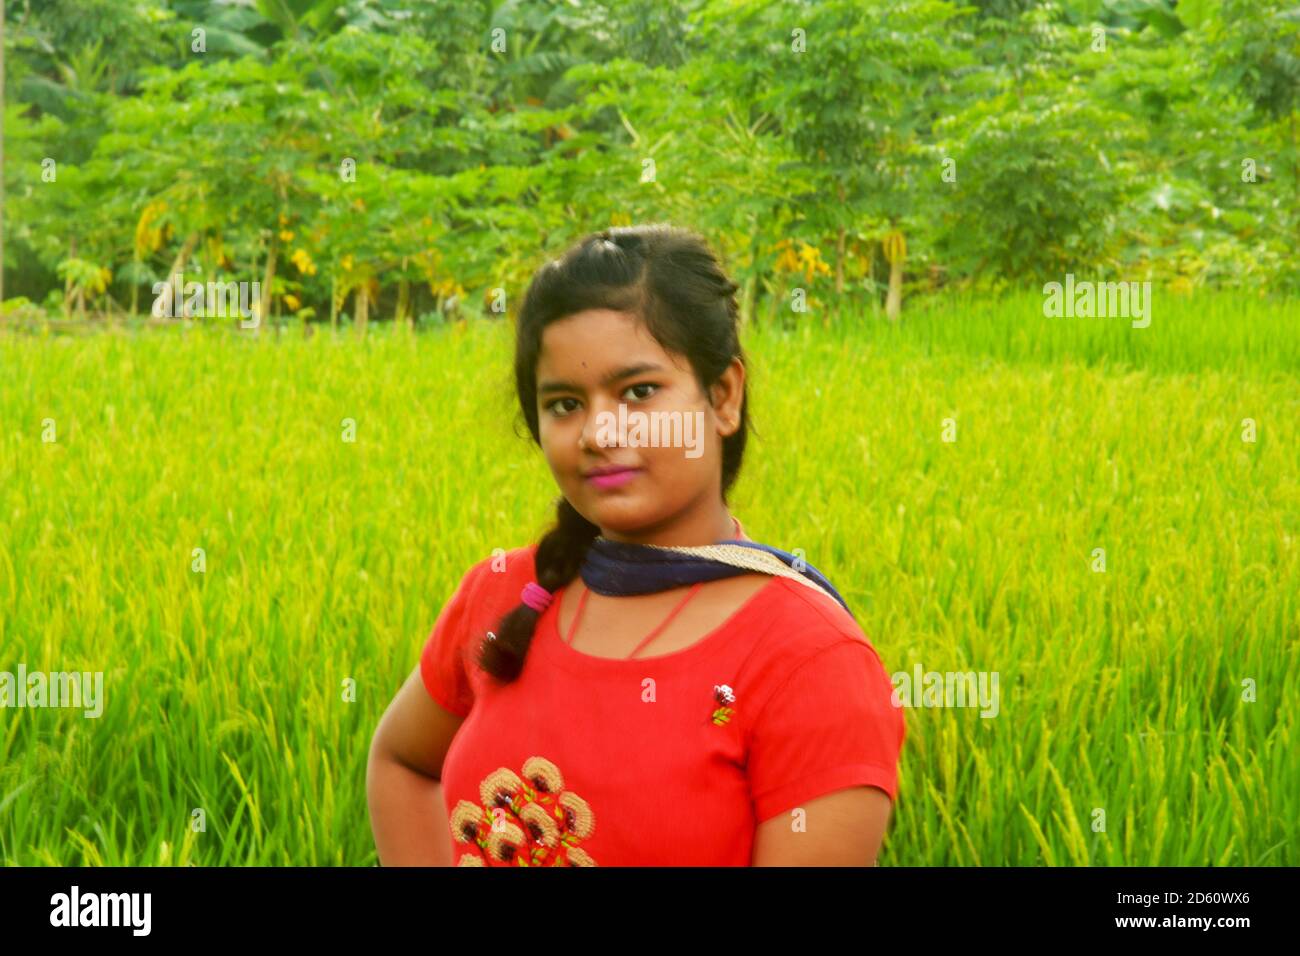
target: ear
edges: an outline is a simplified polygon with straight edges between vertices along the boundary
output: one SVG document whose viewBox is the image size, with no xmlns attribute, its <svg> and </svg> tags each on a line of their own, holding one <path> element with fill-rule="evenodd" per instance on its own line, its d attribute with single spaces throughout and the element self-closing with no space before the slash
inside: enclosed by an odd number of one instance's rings
<svg viewBox="0 0 1300 956">
<path fill-rule="evenodd" d="M 710 390 L 710 398 L 714 413 L 719 423 L 719 433 L 725 437 L 730 435 L 739 429 L 741 408 L 744 396 L 745 374 L 744 366 L 738 357 L 734 359 Z"/>
</svg>

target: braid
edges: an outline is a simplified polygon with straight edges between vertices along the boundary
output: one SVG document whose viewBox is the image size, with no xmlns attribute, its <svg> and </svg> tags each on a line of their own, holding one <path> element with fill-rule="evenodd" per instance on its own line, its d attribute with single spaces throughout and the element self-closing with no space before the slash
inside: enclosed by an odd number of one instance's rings
<svg viewBox="0 0 1300 956">
<path fill-rule="evenodd" d="M 536 576 L 539 586 L 553 593 L 571 582 L 577 575 L 592 542 L 599 533 L 599 527 L 586 519 L 562 496 L 557 503 L 557 524 L 539 541 L 535 555 Z M 507 683 L 517 678 L 521 672 L 540 614 L 522 601 L 503 616 L 496 629 L 494 639 L 485 639 L 481 646 L 479 665 L 490 674 Z"/>
</svg>

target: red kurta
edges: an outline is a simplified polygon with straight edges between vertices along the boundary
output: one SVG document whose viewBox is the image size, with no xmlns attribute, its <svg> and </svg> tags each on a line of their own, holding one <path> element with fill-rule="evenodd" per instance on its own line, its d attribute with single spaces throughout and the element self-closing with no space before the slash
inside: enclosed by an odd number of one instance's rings
<svg viewBox="0 0 1300 956">
<path fill-rule="evenodd" d="M 852 617 L 834 599 L 797 582 L 774 576 L 723 624 L 685 649 L 655 657 L 653 641 L 633 660 L 588 656 L 564 643 L 556 625 L 560 593 L 541 616 L 520 678 L 503 686 L 472 661 L 478 643 L 519 600 L 522 586 L 534 578 L 534 544 L 475 564 L 443 609 L 420 657 L 426 690 L 442 707 L 465 718 L 445 758 L 441 781 L 452 830 L 453 861 L 460 865 L 750 865 L 755 826 L 822 794 L 859 785 L 875 786 L 896 798 L 898 759 L 905 733 L 902 711 L 891 704 L 892 686 L 880 658 Z"/>
</svg>

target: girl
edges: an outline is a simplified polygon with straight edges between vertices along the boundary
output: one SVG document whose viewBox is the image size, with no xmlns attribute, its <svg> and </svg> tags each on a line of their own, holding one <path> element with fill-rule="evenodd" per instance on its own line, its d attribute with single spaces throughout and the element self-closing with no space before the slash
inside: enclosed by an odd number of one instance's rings
<svg viewBox="0 0 1300 956">
<path fill-rule="evenodd" d="M 874 865 L 895 795 L 904 724 L 883 665 L 830 581 L 791 553 L 749 540 L 725 499 L 739 472 L 748 432 L 745 358 L 738 341 L 736 287 L 697 235 L 666 225 L 602 230 L 540 269 L 528 288 L 517 322 L 515 377 L 522 414 L 559 487 L 555 526 L 536 543 L 483 559 L 468 571 L 440 615 L 415 668 L 380 722 L 371 749 L 366 785 L 378 855 L 383 865 L 447 863 L 464 866 L 759 865 Z"/>
</svg>

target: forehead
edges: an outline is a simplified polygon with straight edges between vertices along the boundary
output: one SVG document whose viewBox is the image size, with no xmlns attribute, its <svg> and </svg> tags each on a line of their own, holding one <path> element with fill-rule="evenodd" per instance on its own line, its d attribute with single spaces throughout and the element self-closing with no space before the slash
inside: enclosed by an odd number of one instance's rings
<svg viewBox="0 0 1300 956">
<path fill-rule="evenodd" d="M 568 316 L 551 323 L 543 330 L 537 368 L 539 383 L 549 376 L 562 376 L 569 379 L 598 381 L 603 374 L 616 367 L 645 362 L 660 365 L 670 370 L 688 371 L 690 366 L 672 353 L 666 351 L 653 337 L 640 319 L 632 314 L 605 309 L 592 309 Z"/>
</svg>

